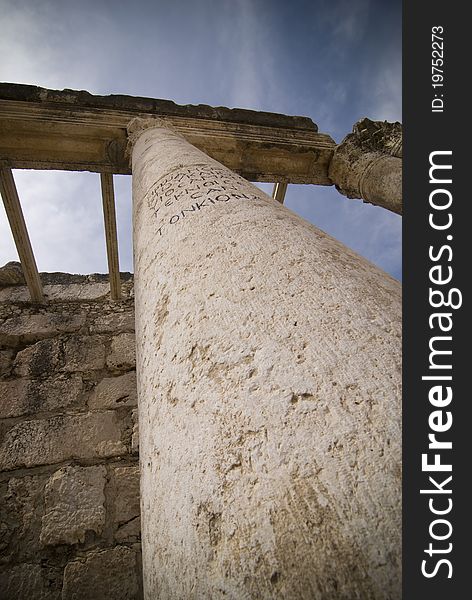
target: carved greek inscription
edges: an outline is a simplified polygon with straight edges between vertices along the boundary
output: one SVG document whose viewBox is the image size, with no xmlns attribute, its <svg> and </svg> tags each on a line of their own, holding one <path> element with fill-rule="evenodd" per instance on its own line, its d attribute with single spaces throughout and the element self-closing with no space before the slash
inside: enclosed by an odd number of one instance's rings
<svg viewBox="0 0 472 600">
<path fill-rule="evenodd" d="M 197 165 L 176 171 L 157 182 L 146 195 L 147 204 L 159 221 L 158 234 L 163 236 L 168 227 L 176 224 L 187 218 L 197 215 L 213 206 L 233 200 L 254 200 L 260 198 L 253 190 L 252 186 L 238 175 L 230 173 L 224 169 L 207 165 Z"/>
</svg>

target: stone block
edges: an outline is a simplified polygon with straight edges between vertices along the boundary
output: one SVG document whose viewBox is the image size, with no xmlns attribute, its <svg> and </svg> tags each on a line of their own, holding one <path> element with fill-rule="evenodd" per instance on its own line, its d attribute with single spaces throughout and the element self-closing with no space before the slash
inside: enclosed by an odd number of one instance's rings
<svg viewBox="0 0 472 600">
<path fill-rule="evenodd" d="M 8 303 L 8 304 L 16 302 L 28 302 L 30 299 L 29 292 L 27 287 L 18 285 L 14 287 L 6 287 L 4 288 L 0 287 L 0 303 Z"/>
<path fill-rule="evenodd" d="M 105 522 L 105 499 L 104 490 L 106 478 L 106 467 L 102 466 L 78 467 L 65 467 L 55 472 L 50 478 L 45 487 L 45 513 L 42 519 L 42 524 L 40 540 L 43 545 L 73 544 L 85 542 L 85 535 L 87 531 L 92 531 L 98 535 L 102 533 Z"/>
<path fill-rule="evenodd" d="M 131 466 L 115 467 L 112 471 L 112 480 L 114 503 L 114 522 L 118 525 L 128 522 L 140 515 L 140 478 L 139 465 L 133 465 Z"/>
<path fill-rule="evenodd" d="M 85 323 L 85 314 L 64 315 L 60 313 L 46 312 L 48 313 L 30 314 L 23 314 L 7 319 L 4 323 L 0 325 L 0 344 L 7 346 L 14 346 L 38 341 L 42 339 L 53 337 L 61 333 L 69 333 L 78 331 Z"/>
<path fill-rule="evenodd" d="M 137 575 L 137 563 L 135 551 L 124 546 L 118 546 L 108 550 L 89 552 L 84 558 L 72 561 L 67 564 L 64 573 L 64 580 L 62 600 L 137 600 L 140 596 Z"/>
<path fill-rule="evenodd" d="M 98 370 L 103 369 L 105 365 L 105 357 L 106 353 L 103 336 L 78 336 L 68 338 L 64 343 L 64 363 L 63 370 L 67 372 Z"/>
<path fill-rule="evenodd" d="M 61 411 L 78 403 L 82 390 L 82 380 L 80 376 L 74 375 L 69 377 L 62 375 L 56 378 L 49 378 L 45 380 L 34 380 L 22 378 L 4 381 L 0 381 L 0 418 L 16 417 L 33 414 L 38 412 Z"/>
<path fill-rule="evenodd" d="M 107 283 L 96 282 L 92 283 L 86 282 L 88 283 L 73 283 L 49 285 L 44 285 L 44 293 L 49 300 L 64 300 L 68 301 L 87 300 L 97 300 L 106 297 L 109 293 L 109 284 Z"/>
<path fill-rule="evenodd" d="M 66 460 L 110 457 L 126 454 L 126 448 L 121 439 L 121 430 L 117 415 L 113 410 L 101 413 L 93 413 L 74 415 L 62 415 L 44 419 L 24 421 L 9 428 L 4 434 L 0 446 L 0 469 L 9 470 L 25 467 L 59 463 Z"/>
<path fill-rule="evenodd" d="M 140 516 L 139 516 L 120 526 L 115 532 L 115 540 L 120 543 L 124 543 L 137 542 L 141 539 L 141 523 Z"/>
<path fill-rule="evenodd" d="M 15 357 L 15 353 L 12 349 L 0 350 L 0 377 L 9 376 L 13 367 L 13 362 Z"/>
<path fill-rule="evenodd" d="M 134 332 L 135 325 L 134 318 L 134 312 L 130 311 L 124 312 L 114 312 L 98 316 L 90 326 L 90 333 L 111 333 Z"/>
<path fill-rule="evenodd" d="M 132 371 L 117 377 L 105 378 L 100 381 L 94 389 L 88 403 L 89 408 L 94 409 L 106 409 L 117 408 L 123 406 L 137 406 L 137 398 L 136 375 L 135 371 Z"/>
<path fill-rule="evenodd" d="M 18 564 L 0 570 L 0 598 L 3 600 L 60 600 L 61 596 L 62 580 L 62 569 L 50 567 L 37 564 Z"/>
<path fill-rule="evenodd" d="M 64 301 L 73 301 L 96 300 L 104 298 L 109 294 L 109 284 L 99 282 L 91 283 L 86 282 L 82 283 L 50 284 L 42 286 L 45 297 L 49 300 Z M 16 287 L 0 288 L 0 302 L 6 303 L 25 302 L 30 302 L 30 296 L 27 286 L 14 286 Z"/>
<path fill-rule="evenodd" d="M 43 506 L 43 498 L 46 476 L 26 476 L 24 477 L 15 477 L 2 484 L 0 488 L 0 521 L 1 525 L 0 548 L 4 560 L 19 562 L 30 562 L 36 560 L 40 548 L 39 539 Z"/>
<path fill-rule="evenodd" d="M 107 358 L 107 366 L 113 370 L 129 370 L 135 368 L 136 361 L 135 360 L 135 335 L 131 333 L 123 333 L 113 337 L 111 346 L 111 350 Z"/>
<path fill-rule="evenodd" d="M 17 354 L 14 364 L 14 372 L 16 375 L 30 377 L 46 377 L 57 371 L 62 365 L 62 345 L 60 339 L 47 339 L 38 342 L 24 349 Z"/>
<path fill-rule="evenodd" d="M 131 542 L 139 540 L 141 531 L 140 514 L 140 481 L 139 464 L 129 466 L 115 467 L 112 471 L 110 496 L 114 499 L 113 521 L 115 526 L 115 539 L 119 542 Z"/>
</svg>

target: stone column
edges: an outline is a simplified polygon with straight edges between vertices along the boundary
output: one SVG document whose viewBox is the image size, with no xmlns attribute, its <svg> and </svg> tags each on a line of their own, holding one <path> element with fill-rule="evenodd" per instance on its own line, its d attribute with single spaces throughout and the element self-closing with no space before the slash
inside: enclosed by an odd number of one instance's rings
<svg viewBox="0 0 472 600">
<path fill-rule="evenodd" d="M 161 126 L 140 130 L 144 123 L 135 123 L 130 127 L 132 147 L 137 359 L 138 372 L 144 586 L 146 599 L 376 599 L 400 599 L 400 476 L 401 453 L 400 396 L 400 285 L 393 279 L 185 141 L 181 136 Z"/>
<path fill-rule="evenodd" d="M 402 215 L 402 128 L 400 123 L 378 122 L 365 118 L 355 124 L 352 131 L 335 150 L 329 169 L 329 175 L 336 187 L 341 193 L 349 198 L 362 198 L 365 202 L 380 206 Z"/>
</svg>

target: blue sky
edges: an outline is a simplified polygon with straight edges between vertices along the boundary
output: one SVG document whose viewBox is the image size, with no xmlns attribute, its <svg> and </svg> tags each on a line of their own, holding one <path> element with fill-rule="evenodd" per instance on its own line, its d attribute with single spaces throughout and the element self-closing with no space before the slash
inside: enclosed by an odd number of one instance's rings
<svg viewBox="0 0 472 600">
<path fill-rule="evenodd" d="M 401 0 L 214 0 L 96 1 L 43 0 L 0 0 L 0 80 L 58 88 L 84 89 L 97 94 L 119 93 L 170 99 L 180 103 L 221 105 L 310 116 L 321 130 L 340 142 L 360 117 L 401 121 Z M 107 271 L 99 176 L 88 173 L 14 171 L 39 270 L 86 273 Z M 385 210 L 342 197 L 333 187 L 290 185 L 285 205 L 400 279 L 401 275 L 401 218 Z M 119 176 L 115 178 L 121 271 L 132 270 L 131 229 L 131 177 Z M 0 265 L 17 257 L 2 206 L 0 210 Z"/>
</svg>

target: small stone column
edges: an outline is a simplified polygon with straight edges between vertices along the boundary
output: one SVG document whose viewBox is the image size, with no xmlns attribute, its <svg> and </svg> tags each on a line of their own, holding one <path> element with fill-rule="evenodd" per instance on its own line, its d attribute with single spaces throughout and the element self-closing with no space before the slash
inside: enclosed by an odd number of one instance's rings
<svg viewBox="0 0 472 600">
<path fill-rule="evenodd" d="M 365 118 L 355 124 L 352 131 L 335 150 L 329 169 L 329 175 L 339 192 L 350 198 L 362 198 L 365 202 L 380 206 L 402 215 L 402 127 L 400 123 L 378 122 Z"/>
<path fill-rule="evenodd" d="M 137 359 L 139 398 L 143 564 L 146 599 L 354 599 L 396 600 L 401 597 L 400 556 L 401 550 L 400 285 L 393 279 L 161 125 L 149 128 L 139 121 L 130 126 L 132 148 Z"/>
</svg>

